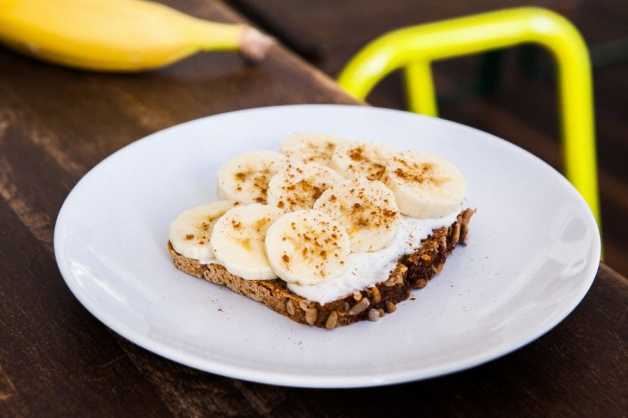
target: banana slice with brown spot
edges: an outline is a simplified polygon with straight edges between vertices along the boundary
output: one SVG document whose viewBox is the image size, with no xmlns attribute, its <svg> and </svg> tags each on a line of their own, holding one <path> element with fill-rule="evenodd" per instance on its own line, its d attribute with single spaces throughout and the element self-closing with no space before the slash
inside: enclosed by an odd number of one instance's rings
<svg viewBox="0 0 628 418">
<path fill-rule="evenodd" d="M 393 192 L 383 183 L 379 181 L 370 181 L 365 178 L 354 178 L 335 185 L 323 193 L 313 207 L 332 216 L 346 227 L 351 241 L 351 248 L 353 252 L 366 252 L 375 251 L 387 246 L 394 237 L 397 230 L 400 215 Z"/>
<path fill-rule="evenodd" d="M 286 157 L 278 152 L 263 150 L 242 154 L 232 159 L 225 163 L 220 169 L 218 173 L 218 193 L 221 198 L 232 200 L 242 203 L 266 203 L 267 199 L 268 184 L 271 178 L 285 166 L 286 161 Z"/>
<path fill-rule="evenodd" d="M 265 238 L 267 230 L 270 226 L 282 213 L 279 209 L 267 205 L 257 204 L 250 204 L 235 207 L 226 212 L 216 223 L 211 234 L 211 242 L 216 259 L 222 263 L 230 273 L 249 280 L 266 280 L 276 278 L 267 258 L 265 243 Z"/>
<path fill-rule="evenodd" d="M 288 137 L 281 145 L 281 152 L 292 159 L 303 161 L 305 163 L 316 163 L 328 166 L 330 165 L 332 156 L 338 146 L 347 142 L 330 136 L 322 135 L 311 135 L 299 134 Z"/>
<path fill-rule="evenodd" d="M 336 277 L 344 273 L 348 268 L 347 260 L 350 253 L 350 242 L 348 234 L 342 225 L 332 217 L 323 212 L 315 210 L 301 210 L 285 214 L 278 219 L 268 230 L 265 243 L 269 261 L 273 269 L 280 278 L 289 283 L 311 285 Z"/>
<path fill-rule="evenodd" d="M 268 204 L 276 207 L 287 212 L 302 209 L 309 209 L 313 207 L 315 201 L 319 198 L 322 193 L 334 184 L 342 181 L 342 177 L 330 168 L 319 164 L 312 163 L 306 164 L 292 160 L 286 166 L 286 168 L 278 173 L 270 180 L 268 190 Z"/>
<path fill-rule="evenodd" d="M 457 167 L 443 158 L 430 154 L 410 151 L 393 154 L 389 160 L 387 183 L 395 195 L 397 203 L 402 214 L 417 218 L 438 218 L 459 210 L 466 192 L 466 181 L 463 175 Z"/>
<path fill-rule="evenodd" d="M 169 240 L 175 251 L 184 256 L 205 263 L 215 261 L 214 254 L 210 239 L 214 226 L 218 219 L 227 211 L 235 205 L 235 201 L 226 201 L 222 200 L 195 207 L 184 211 L 171 223 L 169 231 Z"/>
<path fill-rule="evenodd" d="M 389 153 L 385 147 L 376 144 L 361 142 L 350 142 L 338 146 L 332 156 L 331 167 L 343 175 L 348 178 L 355 177 L 364 177 L 370 180 L 377 180 L 384 181 L 387 173 L 387 164 Z"/>
</svg>

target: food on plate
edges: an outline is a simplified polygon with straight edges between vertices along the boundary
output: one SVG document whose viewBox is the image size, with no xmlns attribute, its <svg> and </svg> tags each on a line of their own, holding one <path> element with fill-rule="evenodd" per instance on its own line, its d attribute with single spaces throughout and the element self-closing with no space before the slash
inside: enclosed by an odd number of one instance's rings
<svg viewBox="0 0 628 418">
<path fill-rule="evenodd" d="M 268 203 L 273 206 L 285 211 L 293 211 L 301 209 L 310 209 L 323 192 L 332 186 L 332 185 L 341 181 L 342 177 L 333 170 L 325 166 L 315 163 L 304 163 L 293 160 L 286 164 L 284 169 L 280 170 L 270 181 L 268 187 Z"/>
<path fill-rule="evenodd" d="M 290 158 L 300 159 L 304 162 L 309 163 L 316 163 L 329 166 L 331 163 L 331 159 L 337 147 L 346 141 L 329 136 L 323 135 L 308 135 L 300 134 L 289 136 L 281 145 L 281 152 Z"/>
<path fill-rule="evenodd" d="M 389 151 L 383 146 L 376 144 L 364 142 L 347 142 L 338 146 L 331 159 L 331 166 L 341 174 L 347 177 L 365 177 L 369 180 L 385 180 L 387 172 L 388 155 Z"/>
<path fill-rule="evenodd" d="M 286 157 L 278 152 L 263 150 L 246 153 L 238 156 L 228 161 L 219 169 L 218 176 L 218 194 L 220 198 L 236 201 L 242 203 L 266 203 L 269 182 L 272 177 L 283 168 L 286 162 Z"/>
<path fill-rule="evenodd" d="M 416 151 L 396 151 L 376 144 L 336 140 L 325 135 L 289 137 L 281 146 L 282 153 L 271 151 L 256 151 L 237 156 L 223 165 L 218 174 L 219 196 L 227 200 L 217 201 L 185 210 L 171 223 L 168 250 L 175 266 L 186 273 L 226 287 L 300 323 L 330 329 L 364 320 L 374 321 L 396 310 L 396 304 L 408 298 L 412 289 L 421 288 L 443 268 L 446 259 L 456 246 L 466 242 L 470 221 L 476 210 L 465 207 L 466 179 L 455 165 L 439 156 Z"/>
</svg>

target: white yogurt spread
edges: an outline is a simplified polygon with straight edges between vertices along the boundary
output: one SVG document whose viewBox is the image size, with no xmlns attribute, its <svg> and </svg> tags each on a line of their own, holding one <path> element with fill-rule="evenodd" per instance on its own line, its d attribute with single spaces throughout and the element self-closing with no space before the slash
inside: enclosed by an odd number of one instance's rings
<svg viewBox="0 0 628 418">
<path fill-rule="evenodd" d="M 362 290 L 375 285 L 380 282 L 387 280 L 391 272 L 396 266 L 398 260 L 401 256 L 411 253 L 421 246 L 421 241 L 429 236 L 434 229 L 448 227 L 456 221 L 459 211 L 441 218 L 431 219 L 419 219 L 402 216 L 395 237 L 387 247 L 374 252 L 355 253 L 350 255 L 348 261 L 349 266 L 344 274 L 324 281 L 314 285 L 306 285 L 288 284 L 288 288 L 293 292 L 309 300 L 324 304 L 347 296 L 358 290 Z"/>
</svg>

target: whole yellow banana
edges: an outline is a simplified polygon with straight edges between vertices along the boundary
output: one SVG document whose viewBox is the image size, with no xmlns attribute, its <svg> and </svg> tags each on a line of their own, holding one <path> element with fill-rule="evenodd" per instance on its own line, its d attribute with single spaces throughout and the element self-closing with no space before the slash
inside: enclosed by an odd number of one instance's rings
<svg viewBox="0 0 628 418">
<path fill-rule="evenodd" d="M 262 59 L 273 42 L 271 38 L 248 26 L 207 21 L 189 16 L 168 7 L 152 2 L 137 0 L 0 0 L 0 41 L 21 51 L 48 61 L 78 68 L 106 71 L 137 71 L 164 66 L 200 51 L 221 50 L 239 50 L 246 56 L 254 60 Z"/>
</svg>

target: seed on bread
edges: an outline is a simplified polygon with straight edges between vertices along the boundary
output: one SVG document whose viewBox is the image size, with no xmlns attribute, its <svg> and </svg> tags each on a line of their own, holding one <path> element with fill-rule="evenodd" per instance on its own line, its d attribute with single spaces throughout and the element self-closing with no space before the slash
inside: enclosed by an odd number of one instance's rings
<svg viewBox="0 0 628 418">
<path fill-rule="evenodd" d="M 318 315 L 318 310 L 315 308 L 310 308 L 305 311 L 305 316 L 306 322 L 310 325 L 314 325 L 317 319 Z"/>
<path fill-rule="evenodd" d="M 371 321 L 376 321 L 380 319 L 380 313 L 377 309 L 371 308 L 368 313 L 368 319 Z"/>
<path fill-rule="evenodd" d="M 452 245 L 456 245 L 458 242 L 460 238 L 460 232 L 461 228 L 460 227 L 460 223 L 456 222 L 453 227 L 452 232 L 451 243 Z"/>
<path fill-rule="evenodd" d="M 428 281 L 425 279 L 422 278 L 418 279 L 414 287 L 418 289 L 424 288 L 427 284 Z"/>
<path fill-rule="evenodd" d="M 372 296 L 372 300 L 373 304 L 377 304 L 381 302 L 382 299 L 380 291 L 378 287 L 373 287 L 371 290 Z"/>
<path fill-rule="evenodd" d="M 363 298 L 351 308 L 348 312 L 348 314 L 352 316 L 357 315 L 363 312 L 370 306 L 370 302 L 367 298 Z"/>
<path fill-rule="evenodd" d="M 294 304 L 291 299 L 286 302 L 286 309 L 289 315 L 294 316 L 296 312 Z"/>
<path fill-rule="evenodd" d="M 325 326 L 327 329 L 333 329 L 337 326 L 338 322 L 338 314 L 336 311 L 332 311 L 329 315 L 326 321 Z"/>
</svg>

